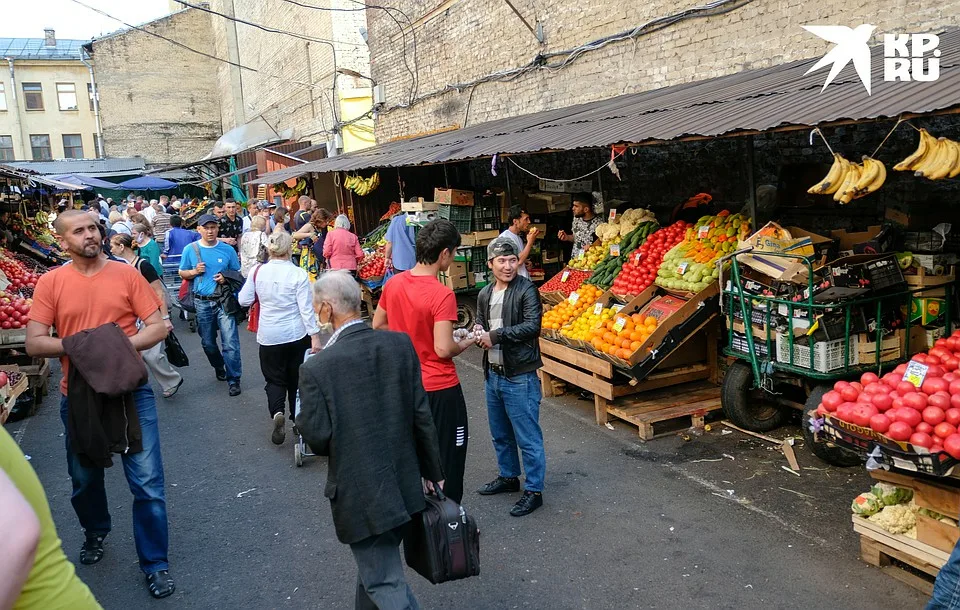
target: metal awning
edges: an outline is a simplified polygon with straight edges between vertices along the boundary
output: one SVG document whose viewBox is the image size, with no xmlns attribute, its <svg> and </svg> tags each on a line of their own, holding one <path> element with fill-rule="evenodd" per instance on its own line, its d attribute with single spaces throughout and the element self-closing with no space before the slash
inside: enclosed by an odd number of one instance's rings
<svg viewBox="0 0 960 610">
<path fill-rule="evenodd" d="M 828 70 L 824 68 L 810 74 L 805 74 L 820 58 L 815 58 L 584 104 L 483 123 L 456 130 L 381 144 L 367 149 L 270 172 L 252 182 L 274 184 L 312 172 L 317 173 L 450 162 L 490 156 L 602 147 L 620 143 L 631 144 L 696 136 L 714 137 L 732 133 L 757 132 L 793 126 L 812 126 L 833 122 L 897 117 L 904 113 L 919 114 L 960 107 L 960 28 L 940 32 L 940 77 L 934 82 L 886 82 L 883 78 L 883 47 L 872 47 L 872 96 L 868 94 L 850 63 L 828 87 L 821 92 Z"/>
<path fill-rule="evenodd" d="M 186 181 L 187 184 L 196 185 L 198 186 L 209 183 L 236 175 L 242 175 L 257 170 L 257 165 L 253 165 L 222 174 L 199 181 Z"/>
<path fill-rule="evenodd" d="M 58 190 L 74 191 L 85 190 L 87 187 L 41 176 L 37 174 L 19 170 L 8 165 L 0 165 L 0 175 L 4 175 L 25 180 L 52 187 Z"/>
</svg>

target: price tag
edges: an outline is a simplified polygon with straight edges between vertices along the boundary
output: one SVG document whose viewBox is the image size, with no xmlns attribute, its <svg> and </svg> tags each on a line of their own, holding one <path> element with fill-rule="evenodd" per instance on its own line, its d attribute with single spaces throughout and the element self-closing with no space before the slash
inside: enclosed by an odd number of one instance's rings
<svg viewBox="0 0 960 610">
<path fill-rule="evenodd" d="M 641 261 L 642 256 L 642 252 L 636 251 L 633 257 L 633 261 L 635 265 L 639 265 Z"/>
<path fill-rule="evenodd" d="M 568 298 L 568 302 L 569 301 L 571 305 L 575 305 L 578 302 L 579 298 L 579 294 L 576 292 L 572 292 Z"/>
<path fill-rule="evenodd" d="M 612 223 L 615 219 L 617 215 L 617 211 L 615 209 L 611 209 L 609 213 L 608 222 Z"/>
<path fill-rule="evenodd" d="M 625 308 L 625 305 L 615 304 L 617 305 L 613 305 L 612 309 L 613 309 L 618 313 L 623 309 Z"/>
<path fill-rule="evenodd" d="M 707 238 L 709 234 L 710 228 L 708 225 L 703 225 L 698 227 L 697 234 L 697 238 L 702 240 Z"/>
<path fill-rule="evenodd" d="M 619 244 L 614 244 L 610 246 L 610 256 L 613 257 L 618 257 L 620 254 L 620 248 Z"/>
<path fill-rule="evenodd" d="M 618 316 L 613 326 L 613 331 L 618 333 L 624 329 L 626 322 L 626 317 Z"/>
<path fill-rule="evenodd" d="M 594 311 L 593 310 L 594 315 L 599 315 L 602 313 L 603 307 L 602 303 L 599 302 L 595 304 Z"/>
<path fill-rule="evenodd" d="M 904 374 L 902 380 L 904 381 L 908 381 L 918 388 L 922 385 L 929 368 L 927 365 L 914 361 L 910 361 Z"/>
<path fill-rule="evenodd" d="M 561 283 L 565 283 L 569 277 L 570 273 L 569 271 L 565 270 L 562 275 L 560 281 Z"/>
<path fill-rule="evenodd" d="M 585 259 L 585 253 L 586 252 L 582 251 L 578 254 L 577 258 L 580 262 L 581 261 Z"/>
<path fill-rule="evenodd" d="M 689 265 L 689 263 L 687 262 L 683 262 L 677 267 L 677 271 L 676 271 L 678 275 L 684 275 Z"/>
</svg>

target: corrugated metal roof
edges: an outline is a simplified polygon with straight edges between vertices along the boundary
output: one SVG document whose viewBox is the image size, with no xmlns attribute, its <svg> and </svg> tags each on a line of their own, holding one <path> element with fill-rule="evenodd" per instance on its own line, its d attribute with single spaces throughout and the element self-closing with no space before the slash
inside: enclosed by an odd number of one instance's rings
<svg viewBox="0 0 960 610">
<path fill-rule="evenodd" d="M 960 29 L 947 29 L 940 34 L 940 78 L 933 82 L 884 82 L 882 46 L 872 48 L 872 95 L 868 96 L 852 65 L 847 65 L 833 83 L 821 92 L 828 68 L 804 75 L 819 58 L 809 59 L 600 101 L 478 124 L 462 129 L 382 144 L 362 150 L 260 175 L 256 182 L 273 184 L 311 172 L 349 171 L 377 167 L 392 167 L 464 160 L 498 154 L 521 154 L 547 150 L 601 147 L 618 143 L 636 143 L 652 140 L 668 140 L 688 136 L 715 136 L 738 131 L 761 131 L 789 125 L 812 126 L 832 121 L 896 117 L 903 113 L 924 113 L 960 105 Z"/>
<path fill-rule="evenodd" d="M 59 190 L 73 191 L 80 190 L 84 190 L 86 187 L 42 176 L 29 171 L 25 171 L 21 168 L 13 167 L 12 164 L 0 164 L 0 175 L 4 175 L 17 178 L 29 180 L 34 183 L 47 185 L 55 188 Z"/>
<path fill-rule="evenodd" d="M 45 38 L 14 38 L 0 37 L 0 58 L 10 57 L 15 60 L 60 60 L 69 59 L 78 60 L 80 56 L 80 47 L 90 41 L 67 39 L 56 39 L 56 46 L 52 47 L 45 46 Z"/>
<path fill-rule="evenodd" d="M 41 174 L 55 175 L 62 174 L 81 174 L 98 177 L 136 174 L 141 175 L 145 167 L 145 160 L 141 157 L 129 157 L 127 158 L 80 159 L 67 159 L 51 161 L 13 161 L 7 162 L 8 165 L 19 168 L 34 171 Z"/>
</svg>

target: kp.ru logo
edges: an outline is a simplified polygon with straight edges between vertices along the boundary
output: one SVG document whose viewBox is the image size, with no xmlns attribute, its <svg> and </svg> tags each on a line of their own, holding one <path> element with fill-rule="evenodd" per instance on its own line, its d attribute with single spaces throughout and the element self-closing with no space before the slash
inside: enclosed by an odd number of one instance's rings
<svg viewBox="0 0 960 610">
<path fill-rule="evenodd" d="M 939 36 L 933 34 L 883 34 L 884 81 L 934 81 L 938 79 L 940 64 Z M 806 30 L 823 39 L 836 45 L 829 52 L 807 71 L 805 75 L 832 63 L 831 68 L 821 92 L 834 80 L 848 63 L 852 63 L 868 94 L 872 94 L 871 73 L 871 54 L 868 42 L 876 26 L 865 24 L 852 29 L 846 26 L 801 26 Z"/>
</svg>

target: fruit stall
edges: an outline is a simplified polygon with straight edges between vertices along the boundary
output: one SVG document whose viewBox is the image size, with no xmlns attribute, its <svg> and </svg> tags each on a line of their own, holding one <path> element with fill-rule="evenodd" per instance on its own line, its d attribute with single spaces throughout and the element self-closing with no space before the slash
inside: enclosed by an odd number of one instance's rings
<svg viewBox="0 0 960 610">
<path fill-rule="evenodd" d="M 650 211 L 633 209 L 611 214 L 609 221 L 597 227 L 597 242 L 540 288 L 544 309 L 541 343 L 544 366 L 540 373 L 545 396 L 554 395 L 554 382 L 561 381 L 593 394 L 596 422 L 605 425 L 612 416 L 637 426 L 640 438 L 647 440 L 683 426 L 702 426 L 705 414 L 720 409 L 718 381 L 718 264 L 722 257 L 734 250 L 738 240 L 748 237 L 751 223 L 743 216 L 725 211 L 688 223 L 682 220 L 661 228 Z"/>
</svg>

